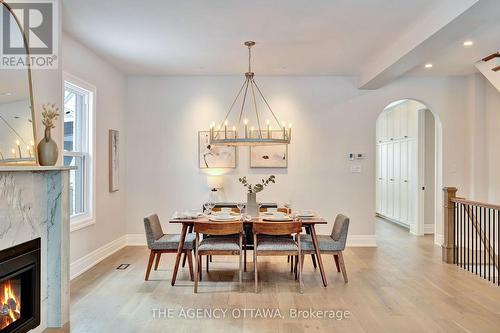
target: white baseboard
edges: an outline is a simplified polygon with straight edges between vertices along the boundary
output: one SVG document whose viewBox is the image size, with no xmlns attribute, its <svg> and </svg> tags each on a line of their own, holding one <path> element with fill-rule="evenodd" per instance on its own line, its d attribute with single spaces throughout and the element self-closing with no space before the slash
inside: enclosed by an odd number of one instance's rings
<svg viewBox="0 0 500 333">
<path fill-rule="evenodd" d="M 144 234 L 127 234 L 126 237 L 126 242 L 127 246 L 145 246 L 147 245 L 146 238 Z"/>
<path fill-rule="evenodd" d="M 434 234 L 434 224 L 424 224 L 424 234 Z"/>
<path fill-rule="evenodd" d="M 376 247 L 376 235 L 348 235 L 347 240 L 346 246 L 349 247 Z"/>
<path fill-rule="evenodd" d="M 444 236 L 440 234 L 435 234 L 434 237 L 434 243 L 437 245 L 441 246 L 443 244 L 444 240 Z"/>
<path fill-rule="evenodd" d="M 108 243 L 77 260 L 70 264 L 70 278 L 71 280 L 77 277 L 83 273 L 90 269 L 98 263 L 105 259 L 119 250 L 127 246 L 127 239 L 126 235 Z"/>
</svg>

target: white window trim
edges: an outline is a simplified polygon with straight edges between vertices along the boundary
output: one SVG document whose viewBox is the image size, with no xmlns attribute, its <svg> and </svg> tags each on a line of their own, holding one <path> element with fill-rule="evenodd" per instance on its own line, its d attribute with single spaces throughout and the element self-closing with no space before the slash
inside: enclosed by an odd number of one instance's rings
<svg viewBox="0 0 500 333">
<path fill-rule="evenodd" d="M 96 157 L 95 159 L 96 151 L 96 87 L 93 85 L 73 75 L 63 71 L 63 95 L 64 97 L 65 86 L 66 82 L 78 88 L 79 87 L 91 92 L 88 103 L 90 109 L 88 122 L 93 125 L 88 130 L 88 135 L 91 140 L 89 150 L 88 157 L 90 160 L 91 169 L 88 177 L 85 181 L 85 188 L 89 193 L 89 206 L 87 212 L 84 214 L 79 214 L 70 218 L 70 232 L 76 231 L 90 226 L 96 224 Z M 64 142 L 64 131 L 61 131 L 61 142 Z M 64 106 L 64 100 L 62 104 Z"/>
</svg>

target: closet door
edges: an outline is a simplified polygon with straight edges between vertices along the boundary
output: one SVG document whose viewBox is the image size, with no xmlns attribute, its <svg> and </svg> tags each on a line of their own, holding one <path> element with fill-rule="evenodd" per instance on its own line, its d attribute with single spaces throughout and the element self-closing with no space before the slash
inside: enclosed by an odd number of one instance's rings
<svg viewBox="0 0 500 333">
<path fill-rule="evenodd" d="M 409 195 L 408 197 L 409 185 L 408 155 L 409 153 L 408 144 L 408 140 L 403 140 L 401 143 L 401 166 L 400 173 L 401 171 L 400 178 L 400 221 L 404 223 L 408 223 L 408 215 Z"/>
<path fill-rule="evenodd" d="M 400 188 L 401 158 L 402 160 L 401 151 L 401 142 L 399 140 L 393 143 L 393 175 L 392 180 L 393 202 L 393 207 L 394 207 L 393 211 L 392 218 L 399 221 L 400 219 Z"/>
<path fill-rule="evenodd" d="M 381 198 L 381 214 L 387 216 L 388 206 L 388 169 L 387 165 L 388 165 L 387 143 L 383 143 L 385 144 L 381 144 L 380 152 L 381 156 Z"/>
<path fill-rule="evenodd" d="M 393 218 L 394 211 L 394 144 L 390 141 L 387 145 L 387 176 L 388 180 L 387 185 L 388 183 L 387 194 L 387 207 L 386 216 Z"/>
</svg>

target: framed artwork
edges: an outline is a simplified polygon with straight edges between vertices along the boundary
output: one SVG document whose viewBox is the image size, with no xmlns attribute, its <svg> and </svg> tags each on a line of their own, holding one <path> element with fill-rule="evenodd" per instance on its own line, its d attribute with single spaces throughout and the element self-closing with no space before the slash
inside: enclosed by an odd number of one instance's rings
<svg viewBox="0 0 500 333">
<path fill-rule="evenodd" d="M 199 167 L 200 169 L 213 168 L 236 168 L 236 147 L 226 146 L 217 146 L 211 145 L 209 141 L 210 137 L 209 138 L 210 132 L 208 131 L 198 131 L 198 143 Z"/>
<path fill-rule="evenodd" d="M 288 145 L 285 144 L 283 145 L 252 146 L 250 148 L 250 168 L 288 168 Z M 273 137 L 281 137 L 282 133 L 281 131 L 272 131 Z"/>
<path fill-rule="evenodd" d="M 119 190 L 119 131 L 110 129 L 109 132 L 109 192 L 115 192 Z"/>
</svg>

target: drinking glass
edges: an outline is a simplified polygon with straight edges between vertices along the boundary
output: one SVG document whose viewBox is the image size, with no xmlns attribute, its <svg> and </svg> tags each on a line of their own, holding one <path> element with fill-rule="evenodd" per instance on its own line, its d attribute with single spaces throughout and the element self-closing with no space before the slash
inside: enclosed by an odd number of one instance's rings
<svg viewBox="0 0 500 333">
<path fill-rule="evenodd" d="M 245 204 L 243 203 L 237 203 L 237 208 L 239 209 L 239 213 L 242 214 L 242 211 L 245 206 Z"/>
<path fill-rule="evenodd" d="M 210 206 L 208 202 L 206 203 L 204 203 L 204 213 L 208 215 L 209 213 L 209 208 Z"/>
<path fill-rule="evenodd" d="M 209 214 L 211 214 L 214 207 L 215 207 L 215 203 L 211 201 L 210 202 L 209 200 L 208 205 Z"/>
</svg>

